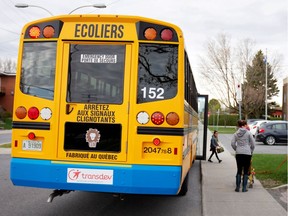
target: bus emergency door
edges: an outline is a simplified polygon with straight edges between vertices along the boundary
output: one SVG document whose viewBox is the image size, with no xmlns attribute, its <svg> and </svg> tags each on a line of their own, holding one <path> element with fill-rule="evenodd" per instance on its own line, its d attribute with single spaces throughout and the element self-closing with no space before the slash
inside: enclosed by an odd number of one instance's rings
<svg viewBox="0 0 288 216">
<path fill-rule="evenodd" d="M 128 132 L 130 79 L 131 45 L 122 43 L 98 43 L 73 41 L 73 42 L 63 42 L 63 51 L 62 80 L 57 82 L 62 84 L 61 93 L 59 130 L 58 155 L 59 159 L 78 161 L 101 162 L 122 162 L 127 160 L 127 136 Z"/>
</svg>

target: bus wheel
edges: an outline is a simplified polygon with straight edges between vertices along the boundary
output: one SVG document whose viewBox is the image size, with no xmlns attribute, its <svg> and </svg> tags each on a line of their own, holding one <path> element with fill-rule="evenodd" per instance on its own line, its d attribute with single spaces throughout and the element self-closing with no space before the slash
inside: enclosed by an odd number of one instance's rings
<svg viewBox="0 0 288 216">
<path fill-rule="evenodd" d="M 182 185 L 179 193 L 178 194 L 179 196 L 183 196 L 186 195 L 186 194 L 188 190 L 189 177 L 189 173 L 187 173 L 187 174 Z"/>
</svg>

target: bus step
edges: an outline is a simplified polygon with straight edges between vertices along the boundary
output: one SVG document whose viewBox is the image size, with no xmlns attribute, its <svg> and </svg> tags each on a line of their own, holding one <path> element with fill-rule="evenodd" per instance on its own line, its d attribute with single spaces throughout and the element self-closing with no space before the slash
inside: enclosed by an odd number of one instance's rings
<svg viewBox="0 0 288 216">
<path fill-rule="evenodd" d="M 48 198 L 47 202 L 51 203 L 56 196 L 62 196 L 63 194 L 67 194 L 71 192 L 71 190 L 59 190 L 57 189 L 53 191 L 54 192 L 50 194 Z"/>
</svg>

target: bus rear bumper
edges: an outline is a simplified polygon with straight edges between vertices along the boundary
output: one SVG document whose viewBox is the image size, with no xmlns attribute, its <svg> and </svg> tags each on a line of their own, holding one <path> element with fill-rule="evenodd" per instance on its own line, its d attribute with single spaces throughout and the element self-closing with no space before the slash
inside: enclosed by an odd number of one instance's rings
<svg viewBox="0 0 288 216">
<path fill-rule="evenodd" d="M 176 166 L 122 165 L 116 165 L 112 164 L 104 166 L 100 164 L 95 165 L 91 163 L 87 164 L 78 164 L 64 163 L 59 161 L 55 161 L 28 159 L 12 158 L 11 163 L 10 178 L 14 185 L 31 187 L 70 190 L 76 190 L 102 192 L 115 193 L 146 194 L 176 195 L 179 189 L 181 181 L 181 166 Z"/>
</svg>

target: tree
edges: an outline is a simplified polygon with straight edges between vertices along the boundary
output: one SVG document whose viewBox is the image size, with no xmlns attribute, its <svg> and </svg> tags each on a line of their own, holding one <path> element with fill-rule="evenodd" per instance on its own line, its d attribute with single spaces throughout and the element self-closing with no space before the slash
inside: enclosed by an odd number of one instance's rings
<svg viewBox="0 0 288 216">
<path fill-rule="evenodd" d="M 258 56 L 260 65 L 260 58 L 262 62 L 262 70 L 254 74 L 248 72 L 257 65 L 251 62 L 255 60 L 256 52 L 254 52 L 254 42 L 250 39 L 246 39 L 239 41 L 237 48 L 232 48 L 230 37 L 224 34 L 219 34 L 215 39 L 211 39 L 206 43 L 207 54 L 205 57 L 201 57 L 201 61 L 200 65 L 201 71 L 201 78 L 206 82 L 202 86 L 207 86 L 212 94 L 227 108 L 233 112 L 239 112 L 239 104 L 236 97 L 236 88 L 238 85 L 243 83 L 242 88 L 242 104 L 241 108 L 245 108 L 244 109 L 246 119 L 249 116 L 259 116 L 263 110 L 265 99 L 265 85 L 263 85 L 263 80 L 265 77 L 263 71 L 265 64 L 263 61 L 264 57 L 262 52 L 262 58 Z M 273 74 L 276 74 L 279 69 L 279 60 L 272 59 L 272 64 L 268 64 L 269 93 L 268 99 L 273 99 L 271 98 L 279 93 L 276 84 Z M 256 84 L 260 76 L 261 78 L 260 83 Z"/>
<path fill-rule="evenodd" d="M 213 98 L 213 99 L 210 100 L 208 104 L 208 108 L 211 113 L 214 113 L 218 110 L 220 110 L 221 106 L 218 100 Z"/>
<path fill-rule="evenodd" d="M 16 73 L 16 62 L 14 62 L 14 61 L 10 59 L 5 59 L 7 60 L 0 59 L 0 70 L 1 72 L 12 73 Z"/>
<path fill-rule="evenodd" d="M 253 116 L 257 118 L 261 117 L 265 108 L 265 102 L 266 80 L 266 65 L 265 58 L 263 52 L 259 50 L 252 61 L 252 65 L 248 65 L 245 76 L 245 80 L 243 84 L 242 91 L 243 89 L 242 96 L 242 111 L 246 119 L 250 116 Z M 273 96 L 277 96 L 279 92 L 277 85 L 277 81 L 274 77 L 274 74 L 271 66 L 267 61 L 267 86 L 268 84 L 267 93 L 267 100 L 271 100 Z"/>
<path fill-rule="evenodd" d="M 236 89 L 236 85 L 243 80 L 245 73 L 246 66 L 249 62 L 251 58 L 252 47 L 253 43 L 250 39 L 246 39 L 240 42 L 237 49 L 233 49 L 231 45 L 231 41 L 230 37 L 224 34 L 219 34 L 216 39 L 211 39 L 207 42 L 206 46 L 207 50 L 207 56 L 201 58 L 201 75 L 206 84 L 209 88 L 215 97 L 219 98 L 219 101 L 226 107 L 232 110 L 237 111 Z"/>
</svg>

